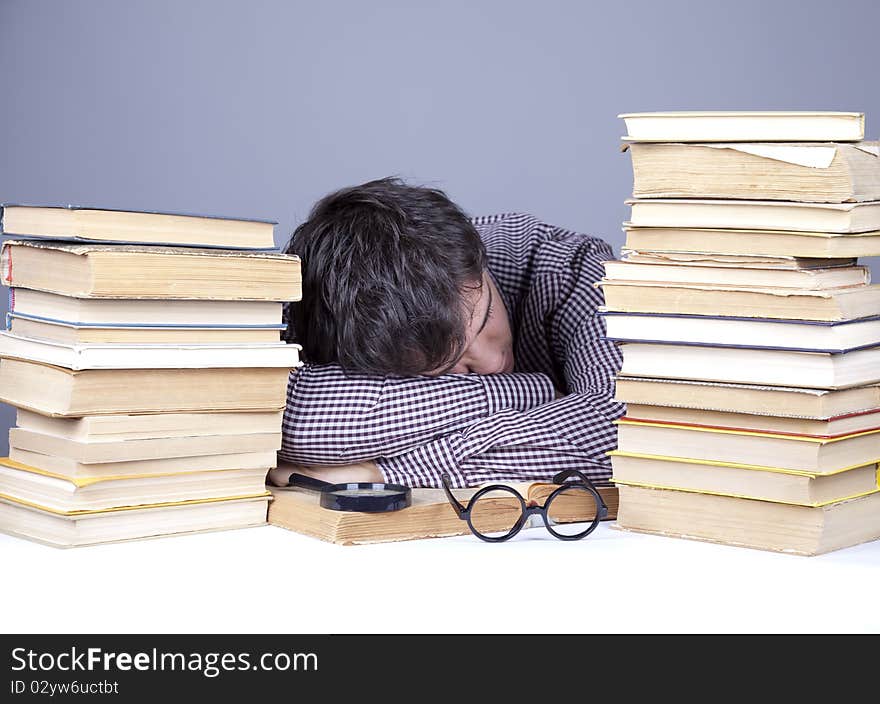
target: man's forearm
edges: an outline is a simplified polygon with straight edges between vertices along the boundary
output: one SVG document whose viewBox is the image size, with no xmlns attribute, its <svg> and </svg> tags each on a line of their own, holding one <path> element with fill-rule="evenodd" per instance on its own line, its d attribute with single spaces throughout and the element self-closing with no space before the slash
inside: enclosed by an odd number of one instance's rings
<svg viewBox="0 0 880 704">
<path fill-rule="evenodd" d="M 490 481 L 515 481 L 550 480 L 556 473 L 565 469 L 578 469 L 597 480 L 607 480 L 611 474 L 610 462 L 606 453 L 616 447 L 617 435 L 615 420 L 623 411 L 623 406 L 610 400 L 607 396 L 574 393 L 526 412 L 505 411 L 480 421 L 465 429 L 441 436 L 406 453 L 381 458 L 377 463 L 386 481 L 416 486 L 437 487 L 443 472 L 449 473 L 455 486 L 474 486 Z"/>
<path fill-rule="evenodd" d="M 315 466 L 307 467 L 282 460 L 278 460 L 276 468 L 271 469 L 267 477 L 267 482 L 275 486 L 287 486 L 291 473 L 298 473 L 325 481 L 331 484 L 353 482 L 380 482 L 384 480 L 382 474 L 374 462 L 363 462 L 350 465 L 334 466 Z"/>
<path fill-rule="evenodd" d="M 283 425 L 283 439 L 279 458 L 302 465 L 344 465 L 405 452 L 421 444 L 504 410 L 529 410 L 554 399 L 553 383 L 544 374 L 448 375 L 436 377 L 386 377 L 364 374 L 346 374 L 336 365 L 303 367 L 291 376 Z"/>
</svg>

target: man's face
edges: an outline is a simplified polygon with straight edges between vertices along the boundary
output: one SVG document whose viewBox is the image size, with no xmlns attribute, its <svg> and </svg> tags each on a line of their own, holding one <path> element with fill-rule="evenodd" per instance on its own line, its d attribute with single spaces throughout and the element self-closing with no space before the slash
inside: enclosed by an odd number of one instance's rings
<svg viewBox="0 0 880 704">
<path fill-rule="evenodd" d="M 466 310 L 466 315 L 469 321 L 466 332 L 466 346 L 462 355 L 453 366 L 434 371 L 429 375 L 437 375 L 445 373 L 476 373 L 480 374 L 509 373 L 514 369 L 513 338 L 507 312 L 500 294 L 491 277 L 484 271 L 481 286 L 465 290 L 464 303 Z"/>
</svg>

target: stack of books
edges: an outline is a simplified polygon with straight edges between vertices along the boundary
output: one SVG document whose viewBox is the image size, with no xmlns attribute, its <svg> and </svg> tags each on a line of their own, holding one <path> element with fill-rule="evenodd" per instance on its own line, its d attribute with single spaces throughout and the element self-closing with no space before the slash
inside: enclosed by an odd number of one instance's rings
<svg viewBox="0 0 880 704">
<path fill-rule="evenodd" d="M 880 145 L 864 141 L 864 116 L 860 113 L 643 113 L 625 115 L 634 179 L 631 220 L 624 224 L 626 239 L 620 260 L 606 262 L 603 288 L 608 337 L 621 345 L 624 363 L 616 381 L 616 399 L 627 404 L 627 414 L 618 422 L 619 445 L 612 454 L 613 480 L 619 487 L 619 528 L 802 554 L 818 554 L 880 537 L 880 497 L 877 472 L 880 442 L 880 287 L 870 284 L 870 272 L 857 258 L 880 254 Z"/>
<path fill-rule="evenodd" d="M 0 530 L 60 547 L 265 524 L 269 497 L 264 477 L 276 463 L 289 373 L 299 365 L 299 347 L 281 342 L 283 303 L 301 298 L 300 259 L 275 250 L 272 222 L 162 213 L 4 205 L 2 212 L 3 241 L 0 245 L 0 279 L 10 289 L 6 329 L 0 333 L 0 400 L 17 408 L 16 426 L 9 431 L 9 457 L 0 459 Z"/>
</svg>

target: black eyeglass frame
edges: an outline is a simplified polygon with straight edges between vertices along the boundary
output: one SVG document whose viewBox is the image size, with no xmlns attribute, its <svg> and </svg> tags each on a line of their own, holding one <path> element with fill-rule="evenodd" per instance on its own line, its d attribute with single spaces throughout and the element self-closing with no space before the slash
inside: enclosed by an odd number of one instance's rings
<svg viewBox="0 0 880 704">
<path fill-rule="evenodd" d="M 520 493 L 512 487 L 500 484 L 489 485 L 482 488 L 469 499 L 467 506 L 462 505 L 452 492 L 450 474 L 444 473 L 441 477 L 443 488 L 450 503 L 457 512 L 460 519 L 466 521 L 472 533 L 477 537 L 487 542 L 503 542 L 517 535 L 527 522 L 530 516 L 536 514 L 541 515 L 546 528 L 555 537 L 561 540 L 580 540 L 593 532 L 600 521 L 608 517 L 608 508 L 595 486 L 588 477 L 578 470 L 571 469 L 560 472 L 553 477 L 553 483 L 561 485 L 555 489 L 540 506 L 528 506 Z M 586 489 L 593 497 L 596 503 L 596 513 L 589 527 L 580 533 L 572 535 L 566 535 L 559 533 L 552 528 L 547 510 L 556 496 L 574 486 Z M 487 493 L 501 490 L 516 496 L 520 502 L 521 516 L 509 532 L 503 536 L 493 537 L 481 534 L 473 525 L 471 511 L 479 499 Z M 578 477 L 578 482 L 565 482 L 571 477 Z"/>
</svg>

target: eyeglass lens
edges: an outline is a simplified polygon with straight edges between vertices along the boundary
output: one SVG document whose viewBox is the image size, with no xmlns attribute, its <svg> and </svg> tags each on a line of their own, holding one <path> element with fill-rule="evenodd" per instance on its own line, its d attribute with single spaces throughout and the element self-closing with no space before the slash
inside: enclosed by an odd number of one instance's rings
<svg viewBox="0 0 880 704">
<path fill-rule="evenodd" d="M 485 537 L 498 539 L 510 534 L 516 527 L 522 516 L 522 501 L 515 491 L 502 488 L 496 488 L 482 494 L 470 504 L 469 520 L 473 531 Z"/>
<path fill-rule="evenodd" d="M 551 532 L 561 536 L 572 537 L 588 533 L 595 523 L 598 507 L 594 494 L 581 485 L 574 484 L 566 486 L 554 496 L 545 506 L 548 528 Z"/>
</svg>

